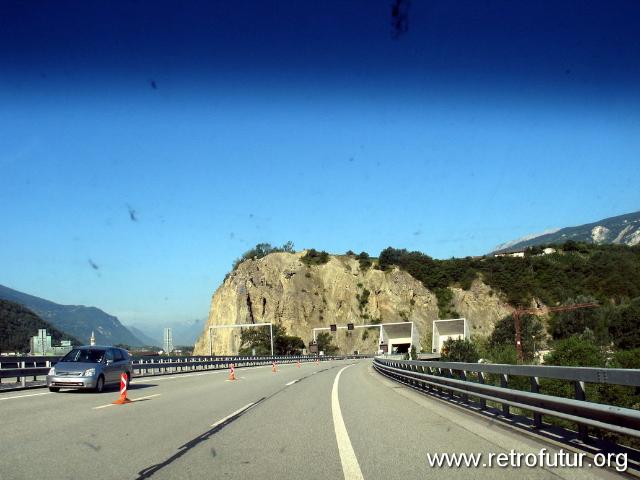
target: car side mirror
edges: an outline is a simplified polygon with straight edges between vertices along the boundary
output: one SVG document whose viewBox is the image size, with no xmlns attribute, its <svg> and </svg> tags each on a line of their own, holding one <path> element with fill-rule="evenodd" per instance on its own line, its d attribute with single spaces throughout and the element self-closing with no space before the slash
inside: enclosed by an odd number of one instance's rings
<svg viewBox="0 0 640 480">
<path fill-rule="evenodd" d="M 111 360 L 107 359 L 106 361 L 106 365 L 111 365 L 113 362 L 113 360 Z"/>
</svg>

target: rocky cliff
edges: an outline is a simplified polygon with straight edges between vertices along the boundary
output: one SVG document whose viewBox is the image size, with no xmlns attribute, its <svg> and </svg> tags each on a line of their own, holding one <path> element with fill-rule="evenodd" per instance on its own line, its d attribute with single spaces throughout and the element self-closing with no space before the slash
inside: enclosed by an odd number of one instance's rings
<svg viewBox="0 0 640 480">
<path fill-rule="evenodd" d="M 359 325 L 383 322 L 414 321 L 420 337 L 432 329 L 432 321 L 438 318 L 438 309 L 435 295 L 407 273 L 396 268 L 386 272 L 371 268 L 362 271 L 356 258 L 345 256 L 330 256 L 327 264 L 307 266 L 301 260 L 305 253 L 273 253 L 260 259 L 243 261 L 226 279 L 213 295 L 208 319 L 203 333 L 196 343 L 194 355 L 206 355 L 210 352 L 208 326 L 228 324 L 274 322 L 286 327 L 288 334 L 301 337 L 307 345 L 312 338 L 312 328 L 327 327 L 333 323 L 344 325 L 349 322 Z M 452 289 L 454 294 L 453 305 L 456 311 L 470 320 L 471 333 L 489 334 L 494 321 L 509 313 L 509 308 L 480 281 L 475 281 L 470 290 Z M 366 334 L 364 328 L 352 331 L 338 330 L 334 341 L 344 353 L 356 350 L 364 352 L 375 352 L 378 338 L 377 329 Z M 237 353 L 239 346 L 240 329 L 217 329 L 213 335 L 212 350 L 217 355 Z"/>
</svg>

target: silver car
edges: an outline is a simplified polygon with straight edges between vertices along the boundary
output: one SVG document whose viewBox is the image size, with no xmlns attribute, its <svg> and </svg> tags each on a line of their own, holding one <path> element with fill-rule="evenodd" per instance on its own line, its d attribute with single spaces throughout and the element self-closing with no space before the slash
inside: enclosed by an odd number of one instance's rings
<svg viewBox="0 0 640 480">
<path fill-rule="evenodd" d="M 119 384 L 121 374 L 125 372 L 128 385 L 131 378 L 132 370 L 131 358 L 127 350 L 115 347 L 99 346 L 84 346 L 73 349 L 51 368 L 47 376 L 47 385 L 52 392 L 58 392 L 61 388 L 90 389 L 100 393 L 107 384 Z"/>
</svg>

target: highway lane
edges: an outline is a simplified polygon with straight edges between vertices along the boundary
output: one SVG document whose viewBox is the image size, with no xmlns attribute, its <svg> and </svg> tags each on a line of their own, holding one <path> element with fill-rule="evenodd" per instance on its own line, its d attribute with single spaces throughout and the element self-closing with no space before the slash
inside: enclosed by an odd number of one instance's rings
<svg viewBox="0 0 640 480">
<path fill-rule="evenodd" d="M 344 471 L 352 472 L 348 478 L 381 479 L 439 478 L 445 473 L 450 478 L 522 478 L 523 470 L 511 469 L 473 470 L 428 468 L 426 452 L 500 452 L 515 448 L 522 453 L 552 447 L 458 410 L 383 378 L 371 369 L 371 360 L 324 362 L 320 364 L 282 365 L 274 375 L 267 366 L 235 370 L 239 381 L 229 382 L 225 371 L 134 379 L 129 397 L 142 400 L 123 406 L 110 406 L 118 392 L 114 390 L 100 394 L 76 393 L 19 392 L 0 394 L 0 479 L 42 478 L 57 479 L 88 477 L 109 479 L 238 478 L 345 478 Z M 526 470 L 526 478 L 606 478 L 615 478 L 609 472 Z M 341 414 L 344 431 L 336 427 L 336 404 Z"/>
</svg>

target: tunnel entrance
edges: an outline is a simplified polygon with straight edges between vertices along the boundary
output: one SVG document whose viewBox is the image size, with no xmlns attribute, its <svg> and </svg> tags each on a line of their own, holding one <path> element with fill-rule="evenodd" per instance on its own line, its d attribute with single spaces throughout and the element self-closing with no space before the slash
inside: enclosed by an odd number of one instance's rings
<svg viewBox="0 0 640 480">
<path fill-rule="evenodd" d="M 411 343 L 403 343 L 401 344 L 394 344 L 393 347 L 394 352 L 392 353 L 400 353 L 398 354 L 404 353 L 408 353 L 410 348 Z"/>
</svg>

